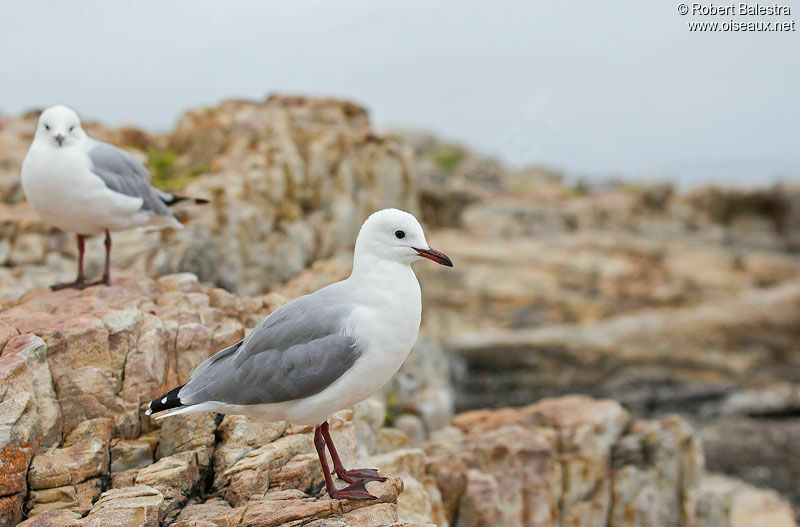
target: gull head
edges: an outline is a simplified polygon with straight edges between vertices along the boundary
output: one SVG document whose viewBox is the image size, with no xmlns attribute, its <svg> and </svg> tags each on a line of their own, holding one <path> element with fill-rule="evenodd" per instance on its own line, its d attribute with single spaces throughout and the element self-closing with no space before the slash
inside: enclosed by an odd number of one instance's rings
<svg viewBox="0 0 800 527">
<path fill-rule="evenodd" d="M 409 265 L 414 262 L 424 258 L 449 267 L 453 266 L 452 261 L 443 253 L 430 247 L 427 242 L 421 225 L 413 215 L 397 209 L 383 209 L 372 214 L 363 224 L 357 238 L 355 248 L 355 256 L 356 260 L 363 258 L 381 259 Z"/>
<path fill-rule="evenodd" d="M 61 148 L 73 145 L 78 143 L 86 136 L 81 126 L 80 120 L 77 114 L 71 109 L 64 106 L 53 106 L 44 111 L 41 115 L 39 119 L 35 136 L 35 140 L 42 141 L 52 146 Z"/>
</svg>

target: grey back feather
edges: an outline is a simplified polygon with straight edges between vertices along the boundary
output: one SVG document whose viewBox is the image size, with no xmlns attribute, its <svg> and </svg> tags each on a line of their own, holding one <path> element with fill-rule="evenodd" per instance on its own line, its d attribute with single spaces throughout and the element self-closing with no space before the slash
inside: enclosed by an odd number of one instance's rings
<svg viewBox="0 0 800 527">
<path fill-rule="evenodd" d="M 150 174 L 146 168 L 127 152 L 110 144 L 93 140 L 93 145 L 88 152 L 91 163 L 91 169 L 93 173 L 100 177 L 111 190 L 129 196 L 143 199 L 142 209 L 170 217 L 173 215 L 163 200 L 165 196 L 170 196 L 150 186 Z"/>
<path fill-rule="evenodd" d="M 208 401 L 219 401 L 231 404 L 253 404 L 282 402 L 307 397 L 320 392 L 340 377 L 359 357 L 361 352 L 355 339 L 344 331 L 343 323 L 352 308 L 339 300 L 331 289 L 325 288 L 316 293 L 299 298 L 279 308 L 263 320 L 246 339 L 220 351 L 200 365 L 194 372 L 190 381 L 181 389 L 179 396 L 182 404 L 196 404 Z"/>
</svg>

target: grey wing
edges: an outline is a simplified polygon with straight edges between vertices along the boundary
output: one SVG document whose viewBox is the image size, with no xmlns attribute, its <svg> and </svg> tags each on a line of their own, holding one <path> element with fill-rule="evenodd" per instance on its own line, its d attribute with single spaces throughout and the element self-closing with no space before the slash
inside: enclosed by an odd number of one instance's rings
<svg viewBox="0 0 800 527">
<path fill-rule="evenodd" d="M 173 216 L 164 201 L 169 199 L 170 195 L 152 187 L 150 183 L 150 174 L 146 168 L 127 152 L 110 144 L 98 141 L 93 141 L 93 145 L 88 152 L 91 164 L 91 171 L 102 179 L 111 190 L 128 196 L 142 198 L 143 202 L 142 209 L 166 216 Z"/>
<path fill-rule="evenodd" d="M 341 322 L 349 310 L 340 303 L 310 295 L 295 300 L 278 309 L 258 325 L 246 339 L 217 353 L 197 368 L 189 382 L 181 389 L 179 396 L 182 404 L 196 404 L 208 401 L 219 401 L 231 404 L 249 404 L 274 403 L 307 397 L 320 392 L 344 374 L 360 355 L 360 350 L 355 339 L 341 331 Z"/>
</svg>

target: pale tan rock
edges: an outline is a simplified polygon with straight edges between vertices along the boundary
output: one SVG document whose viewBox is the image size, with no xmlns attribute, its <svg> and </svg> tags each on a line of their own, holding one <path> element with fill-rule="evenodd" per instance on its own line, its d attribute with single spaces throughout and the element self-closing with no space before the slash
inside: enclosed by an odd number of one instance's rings
<svg viewBox="0 0 800 527">
<path fill-rule="evenodd" d="M 699 492 L 699 475 L 702 470 L 702 458 L 695 438 L 687 422 L 678 416 L 669 416 L 656 420 L 635 421 L 627 432 L 614 447 L 614 472 L 612 476 L 612 506 L 609 519 L 613 525 L 679 525 L 692 524 Z"/>
<path fill-rule="evenodd" d="M 353 510 L 385 503 L 394 503 L 404 487 L 401 479 L 392 477 L 384 482 L 371 482 L 367 484 L 367 489 L 378 498 L 377 501 L 358 500 L 356 501 L 309 498 L 296 491 L 269 492 L 260 500 L 252 501 L 214 519 L 215 523 L 220 527 L 233 526 L 254 526 L 264 527 L 302 521 L 303 523 L 318 519 L 341 516 Z"/>
<path fill-rule="evenodd" d="M 70 433 L 65 440 L 63 448 L 54 449 L 34 457 L 28 475 L 28 482 L 31 489 L 38 490 L 79 484 L 91 478 L 105 475 L 109 469 L 109 446 L 111 431 L 111 420 L 104 418 L 98 418 L 83 423 Z"/>
<path fill-rule="evenodd" d="M 213 453 L 214 483 L 214 488 L 221 488 L 225 485 L 223 474 L 248 453 L 280 437 L 287 428 L 287 422 L 266 422 L 240 415 L 226 415 L 217 428 L 218 443 Z"/>
<path fill-rule="evenodd" d="M 108 330 L 109 350 L 113 370 L 118 383 L 121 382 L 121 377 L 128 353 L 136 347 L 143 319 L 143 313 L 138 309 L 130 308 L 128 309 L 110 309 L 104 312 L 100 318 Z"/>
<path fill-rule="evenodd" d="M 347 524 L 355 526 L 374 526 L 385 525 L 397 521 L 399 516 L 398 505 L 391 503 L 383 503 L 355 509 L 342 515 L 342 518 Z"/>
<path fill-rule="evenodd" d="M 398 498 L 396 507 L 397 513 L 396 519 L 407 522 L 414 523 L 429 523 L 433 521 L 433 503 L 427 487 L 417 479 L 407 473 L 403 473 L 401 477 L 403 481 L 403 491 Z"/>
<path fill-rule="evenodd" d="M 416 446 L 420 446 L 428 431 L 437 430 L 449 424 L 454 412 L 454 402 L 451 387 L 449 383 L 449 361 L 441 345 L 423 333 L 419 337 L 398 375 L 393 376 L 387 385 L 380 392 L 394 414 L 407 414 L 409 419 L 419 418 L 420 423 L 416 424 L 416 430 L 410 428 L 406 430 Z M 395 426 L 401 427 L 402 423 L 399 419 Z M 422 433 L 422 438 L 418 440 L 418 433 Z"/>
<path fill-rule="evenodd" d="M 154 488 L 140 485 L 123 489 L 113 489 L 104 493 L 94 505 L 88 515 L 80 521 L 80 527 L 104 527 L 111 525 L 122 527 L 158 527 L 160 523 L 160 509 L 164 500 L 162 494 Z"/>
<path fill-rule="evenodd" d="M 360 402 L 353 406 L 354 416 L 354 422 L 358 439 L 359 449 L 358 455 L 361 457 L 376 453 L 377 443 L 377 433 L 383 424 L 386 418 L 386 405 L 382 399 L 372 396 Z"/>
<path fill-rule="evenodd" d="M 546 428 L 505 425 L 469 439 L 472 463 L 484 473 L 493 476 L 502 489 L 497 499 L 502 511 L 504 522 L 510 525 L 529 523 L 547 525 L 558 520 L 560 505 L 564 503 L 562 481 L 565 460 L 558 455 L 559 443 L 556 433 Z"/>
<path fill-rule="evenodd" d="M 346 409 L 338 411 L 328 419 L 330 432 L 338 453 L 343 463 L 346 467 L 350 467 L 357 463 L 358 455 L 358 438 L 354 410 L 350 409 Z"/>
<path fill-rule="evenodd" d="M 387 474 L 397 474 L 406 473 L 417 479 L 421 479 L 425 470 L 425 452 L 421 449 L 401 449 L 370 457 L 366 462 L 368 466 L 378 468 L 380 472 Z"/>
<path fill-rule="evenodd" d="M 10 445 L 26 446 L 34 449 L 51 447 L 59 443 L 61 432 L 61 411 L 47 361 L 47 347 L 43 339 L 33 334 L 10 335 L 0 356 L 0 420 L 0 449 Z"/>
<path fill-rule="evenodd" d="M 13 265 L 21 265 L 37 263 L 43 260 L 47 250 L 47 238 L 39 234 L 31 233 L 24 233 L 16 237 L 13 248 L 6 259 Z"/>
<path fill-rule="evenodd" d="M 84 514 L 91 509 L 93 503 L 102 493 L 106 483 L 103 477 L 95 477 L 77 484 L 31 491 L 26 502 L 29 517 L 48 511 L 57 510 L 68 510 L 80 514 Z"/>
<path fill-rule="evenodd" d="M 187 497 L 199 484 L 201 480 L 201 471 L 198 459 L 206 454 L 198 450 L 181 452 L 165 457 L 145 468 L 140 470 L 135 480 L 136 485 L 152 487 L 160 492 L 164 503 L 161 508 L 161 515 L 171 520 L 176 516 Z"/>
<path fill-rule="evenodd" d="M 131 469 L 119 472 L 112 472 L 111 475 L 110 487 L 115 489 L 133 486 L 136 484 L 136 479 L 141 469 Z"/>
<path fill-rule="evenodd" d="M 273 474 L 277 473 L 294 458 L 301 454 L 306 454 L 314 452 L 312 439 L 308 436 L 303 434 L 296 434 L 280 438 L 255 450 L 249 452 L 224 473 L 221 481 L 226 488 L 224 496 L 228 502 L 234 505 L 239 505 L 247 501 L 251 495 L 266 492 L 270 485 L 270 479 Z M 309 485 L 312 478 L 310 473 L 308 477 Z"/>
<path fill-rule="evenodd" d="M 449 527 L 449 522 L 445 511 L 441 492 L 437 485 L 437 481 L 433 476 L 426 474 L 422 481 L 431 503 L 431 509 L 432 523 L 441 527 Z"/>
<path fill-rule="evenodd" d="M 177 369 L 179 382 L 184 383 L 188 381 L 193 371 L 207 358 L 211 356 L 214 352 L 218 351 L 214 346 L 213 335 L 213 331 L 208 327 L 198 323 L 188 323 L 179 325 L 176 341 Z"/>
<path fill-rule="evenodd" d="M 752 486 L 737 479 L 717 474 L 709 474 L 700 481 L 701 493 L 698 504 L 698 520 L 700 525 L 734 527 L 793 527 L 797 525 L 792 507 L 774 491 Z"/>
<path fill-rule="evenodd" d="M 197 276 L 192 273 L 175 273 L 158 278 L 157 283 L 166 291 L 176 291 L 186 293 L 199 291 L 199 281 Z"/>
<path fill-rule="evenodd" d="M 208 293 L 210 305 L 221 310 L 226 316 L 235 317 L 239 317 L 243 309 L 243 305 L 241 299 L 236 295 L 222 288 L 212 288 Z"/>
<path fill-rule="evenodd" d="M 19 335 L 19 331 L 14 327 L 10 325 L 4 323 L 0 323 L 0 354 L 4 347 L 9 340 Z"/>
<path fill-rule="evenodd" d="M 574 503 L 563 511 L 561 518 L 561 524 L 565 527 L 605 527 L 607 524 L 607 520 L 611 503 L 610 481 L 603 480 L 598 483 L 598 487 L 592 492 L 585 496 L 579 501 Z"/>
<path fill-rule="evenodd" d="M 562 464 L 563 479 L 567 484 L 562 497 L 563 508 L 568 509 L 572 504 L 588 499 L 594 502 L 592 495 L 607 475 L 611 460 L 611 448 L 620 436 L 629 419 L 628 413 L 616 401 L 604 400 L 593 400 L 579 395 L 542 401 L 523 410 L 527 417 L 542 424 L 554 427 L 558 434 L 559 452 L 563 459 Z"/>
<path fill-rule="evenodd" d="M 18 527 L 75 527 L 79 524 L 80 514 L 69 510 L 54 510 L 43 512 L 24 521 L 18 524 Z"/>
<path fill-rule="evenodd" d="M 150 442 L 141 440 L 116 440 L 111 447 L 111 464 L 110 468 L 112 473 L 126 471 L 145 467 L 153 462 L 153 446 Z"/>
<path fill-rule="evenodd" d="M 157 450 L 156 457 L 161 458 L 184 452 L 195 452 L 200 470 L 204 471 L 209 467 L 215 444 L 215 433 L 216 427 L 215 414 L 204 412 L 200 413 L 173 416 L 163 421 Z"/>
<path fill-rule="evenodd" d="M 376 440 L 375 453 L 380 454 L 390 452 L 398 449 L 410 447 L 409 437 L 403 430 L 396 428 L 382 428 L 377 431 Z"/>
<path fill-rule="evenodd" d="M 128 353 L 125 364 L 123 384 L 119 394 L 124 400 L 139 403 L 148 403 L 150 397 L 156 397 L 160 388 L 166 385 L 170 359 L 168 352 L 170 341 L 163 321 L 153 314 L 144 313 L 139 335 L 136 347 Z M 135 438 L 126 436 L 127 440 Z"/>
<path fill-rule="evenodd" d="M 458 507 L 458 519 L 454 527 L 477 527 L 497 525 L 504 517 L 499 500 L 501 489 L 494 477 L 471 468 L 466 474 L 466 485 Z"/>
<path fill-rule="evenodd" d="M 270 488 L 278 490 L 285 489 L 307 489 L 314 485 L 322 483 L 322 474 L 319 459 L 316 453 L 310 454 L 297 454 L 276 472 L 270 473 Z"/>
<path fill-rule="evenodd" d="M 198 453 L 194 451 L 184 451 L 160 459 L 156 462 L 139 471 L 136 480 L 137 485 L 145 485 L 155 487 L 170 487 L 187 494 L 200 480 L 200 471 L 198 461 Z"/>
<path fill-rule="evenodd" d="M 225 501 L 219 498 L 213 498 L 203 502 L 191 502 L 182 509 L 176 520 L 176 524 L 180 524 L 180 522 L 192 522 L 205 521 L 210 522 L 215 518 L 230 511 L 232 507 Z"/>
<path fill-rule="evenodd" d="M 178 521 L 171 523 L 171 527 L 216 527 L 216 525 L 213 521 L 203 520 L 187 520 L 183 521 Z"/>
<path fill-rule="evenodd" d="M 216 350 L 220 350 L 236 343 L 244 338 L 245 334 L 245 328 L 243 323 L 238 320 L 226 318 L 212 325 L 213 332 L 212 347 Z M 204 323 L 208 325 L 212 323 L 204 318 Z"/>
<path fill-rule="evenodd" d="M 70 316 L 64 314 L 44 324 L 40 331 L 48 349 L 48 361 L 53 377 L 53 381 L 62 411 L 62 430 L 64 434 L 85 420 L 111 415 L 115 407 L 116 380 L 109 348 L 108 331 L 102 321 L 93 316 L 86 315 Z"/>
<path fill-rule="evenodd" d="M 465 448 L 465 438 L 462 431 L 454 427 L 447 427 L 432 434 L 426 444 L 426 473 L 433 477 L 441 493 L 444 513 L 449 522 L 452 523 L 462 495 L 466 489 L 469 451 Z"/>
<path fill-rule="evenodd" d="M 415 447 L 421 447 L 426 439 L 427 434 L 423 420 L 413 414 L 400 414 L 395 420 L 394 426 L 403 432 L 409 445 Z"/>
</svg>

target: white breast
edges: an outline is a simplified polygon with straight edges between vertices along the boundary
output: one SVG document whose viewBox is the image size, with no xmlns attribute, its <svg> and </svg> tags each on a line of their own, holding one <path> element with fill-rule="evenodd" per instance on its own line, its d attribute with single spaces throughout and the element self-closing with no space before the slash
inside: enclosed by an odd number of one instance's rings
<svg viewBox="0 0 800 527">
<path fill-rule="evenodd" d="M 91 172 L 88 157 L 76 147 L 54 148 L 34 142 L 24 160 L 21 172 L 21 184 L 27 199 L 34 211 L 47 223 L 64 230 L 81 234 L 100 234 L 104 229 L 120 230 L 146 223 L 152 214 L 141 211 L 142 199 L 128 196 L 110 190 L 99 177 Z"/>
<path fill-rule="evenodd" d="M 319 424 L 336 411 L 350 406 L 372 395 L 385 385 L 400 368 L 408 356 L 417 339 L 421 318 L 421 296 L 418 282 L 410 266 L 405 265 L 402 272 L 380 288 L 369 288 L 364 283 L 361 292 L 369 291 L 366 295 L 367 301 L 358 302 L 347 323 L 358 337 L 362 354 L 348 371 L 339 379 L 320 393 L 301 401 L 295 402 L 287 411 L 287 420 L 302 424 Z"/>
</svg>

